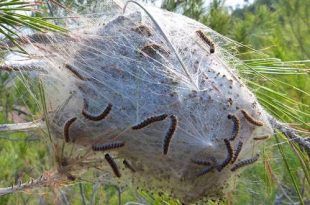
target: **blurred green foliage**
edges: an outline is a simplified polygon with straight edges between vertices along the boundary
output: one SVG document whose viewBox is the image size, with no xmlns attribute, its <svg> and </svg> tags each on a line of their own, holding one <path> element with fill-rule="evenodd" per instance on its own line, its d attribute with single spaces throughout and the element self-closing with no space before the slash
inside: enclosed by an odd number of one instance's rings
<svg viewBox="0 0 310 205">
<path fill-rule="evenodd" d="M 161 3 L 163 8 L 186 15 L 203 23 L 220 33 L 245 45 L 237 47 L 239 53 L 237 57 L 244 59 L 245 64 L 238 67 L 243 77 L 269 112 L 278 118 L 306 131 L 310 132 L 310 97 L 309 93 L 310 89 L 309 61 L 297 62 L 295 60 L 308 60 L 310 55 L 310 0 L 256 0 L 254 4 L 248 5 L 243 8 L 232 9 L 224 6 L 224 1 L 213 0 L 209 6 L 202 0 L 165 0 Z M 283 136 L 278 135 L 274 138 L 264 143 L 262 153 L 263 159 L 256 165 L 242 173 L 240 178 L 232 181 L 233 188 L 222 204 L 310 204 L 310 174 L 309 155 L 292 143 L 287 141 Z M 1 187 L 9 186 L 20 178 L 24 181 L 40 176 L 42 172 L 51 168 L 51 163 L 47 147 L 40 139 L 40 133 L 0 133 L 0 165 L 2 169 L 0 173 Z M 1 197 L 0 204 L 85 204 L 119 204 L 119 188 L 112 186 L 104 186 L 100 183 L 78 182 L 57 191 L 40 189 L 37 193 L 22 193 Z M 28 91 L 19 80 L 13 82 L 13 76 L 6 73 L 0 73 L 0 106 L 2 110 L 0 114 L 0 123 L 7 123 L 12 122 L 12 113 L 30 121 L 39 113 L 38 107 Z M 123 203 L 127 201 L 140 201 L 151 204 L 181 204 L 163 196 L 153 195 L 140 191 L 126 189 L 121 195 Z M 85 8 L 100 8 L 97 1 L 81 1 L 63 0 L 62 2 L 65 6 L 78 12 L 85 12 Z M 60 15 L 64 12 L 51 3 L 42 5 L 46 13 L 53 15 Z M 35 82 L 29 82 L 34 93 L 38 93 L 38 87 Z M 302 69 L 305 74 L 301 75 L 294 73 L 292 67 Z M 17 110 L 26 106 L 27 110 L 22 113 Z M 289 61 L 284 63 L 280 60 Z M 256 49 L 254 52 L 250 47 Z"/>
</svg>

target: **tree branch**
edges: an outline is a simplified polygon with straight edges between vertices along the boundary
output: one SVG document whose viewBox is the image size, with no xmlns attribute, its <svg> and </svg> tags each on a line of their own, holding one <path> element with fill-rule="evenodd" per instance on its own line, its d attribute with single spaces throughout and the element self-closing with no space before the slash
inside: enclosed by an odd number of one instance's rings
<svg viewBox="0 0 310 205">
<path fill-rule="evenodd" d="M 2 71 L 6 71 L 10 72 L 15 71 L 25 72 L 29 72 L 33 71 L 38 72 L 47 73 L 39 64 L 35 63 L 28 63 L 30 64 L 26 64 L 18 65 L 20 64 L 4 65 L 0 65 L 0 72 Z"/>
<path fill-rule="evenodd" d="M 298 144 L 298 145 L 302 147 L 308 152 L 310 152 L 310 142 L 309 142 L 301 136 L 297 135 L 294 129 L 285 125 L 284 123 L 280 122 L 274 118 L 270 116 L 269 117 L 269 121 L 274 130 L 278 130 L 282 133 L 289 139 L 293 141 Z"/>
<path fill-rule="evenodd" d="M 23 123 L 19 123 L 5 124 L 0 124 L 0 132 L 11 131 L 24 131 L 37 130 L 42 128 L 44 124 L 42 120 L 40 120 L 36 121 Z"/>
<path fill-rule="evenodd" d="M 0 196 L 1 196 L 14 193 L 16 192 L 23 191 L 36 188 L 43 187 L 49 187 L 60 182 L 64 181 L 64 176 L 60 175 L 57 173 L 47 173 L 34 180 L 30 180 L 29 182 L 23 183 L 19 182 L 21 183 L 14 185 L 10 186 L 12 187 L 0 188 Z"/>
</svg>

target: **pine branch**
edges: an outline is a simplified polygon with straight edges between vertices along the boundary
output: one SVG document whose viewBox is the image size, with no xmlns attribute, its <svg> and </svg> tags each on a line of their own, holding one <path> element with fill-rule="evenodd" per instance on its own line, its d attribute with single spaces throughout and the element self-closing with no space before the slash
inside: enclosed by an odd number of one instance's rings
<svg viewBox="0 0 310 205">
<path fill-rule="evenodd" d="M 296 133 L 294 129 L 285 125 L 284 123 L 280 122 L 273 117 L 271 116 L 269 116 L 269 121 L 274 130 L 278 130 L 288 138 L 288 139 L 293 141 L 303 148 L 308 152 L 310 152 L 310 142 L 309 142 L 302 137 L 297 134 Z"/>
</svg>

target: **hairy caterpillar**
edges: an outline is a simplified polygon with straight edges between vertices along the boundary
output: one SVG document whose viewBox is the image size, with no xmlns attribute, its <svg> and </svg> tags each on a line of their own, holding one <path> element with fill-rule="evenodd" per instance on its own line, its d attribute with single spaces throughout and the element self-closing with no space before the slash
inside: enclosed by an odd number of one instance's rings
<svg viewBox="0 0 310 205">
<path fill-rule="evenodd" d="M 133 173 L 137 171 L 133 168 L 133 167 L 127 160 L 123 160 L 123 162 L 124 166 L 133 172 Z"/>
<path fill-rule="evenodd" d="M 84 99 L 84 107 L 82 111 L 83 116 L 88 119 L 94 121 L 98 121 L 102 120 L 107 117 L 107 116 L 110 112 L 112 109 L 112 104 L 108 104 L 108 105 L 102 113 L 98 115 L 94 115 L 90 113 L 86 110 L 88 106 L 87 101 L 86 103 Z"/>
<path fill-rule="evenodd" d="M 124 146 L 125 144 L 125 142 L 119 141 L 120 142 L 115 142 L 103 144 L 96 144 L 92 145 L 92 150 L 95 151 L 104 151 L 112 149 L 120 148 Z"/>
<path fill-rule="evenodd" d="M 171 53 L 164 48 L 158 44 L 152 43 L 153 44 L 148 44 L 143 47 L 139 52 L 143 55 L 145 55 L 145 54 L 149 56 L 152 56 L 156 54 L 156 50 L 157 51 L 161 53 L 167 55 Z"/>
<path fill-rule="evenodd" d="M 210 49 L 210 53 L 214 53 L 215 51 L 215 47 L 213 41 L 206 36 L 203 31 L 199 30 L 197 30 L 196 33 L 209 47 Z"/>
<path fill-rule="evenodd" d="M 105 158 L 107 162 L 108 162 L 112 169 L 116 177 L 117 176 L 119 179 L 121 176 L 121 174 L 117 166 L 117 165 L 114 160 L 109 154 L 105 154 Z"/>
<path fill-rule="evenodd" d="M 218 164 L 217 169 L 219 172 L 222 171 L 223 168 L 227 166 L 232 159 L 233 155 L 233 150 L 231 145 L 228 139 L 224 139 L 224 142 L 227 149 L 227 156 L 225 160 L 219 165 Z"/>
<path fill-rule="evenodd" d="M 77 78 L 81 80 L 85 80 L 86 78 L 80 74 L 77 70 L 77 69 L 72 66 L 68 64 L 65 64 L 65 68 L 66 68 L 74 74 Z"/>
<path fill-rule="evenodd" d="M 77 118 L 75 117 L 74 117 L 70 119 L 65 123 L 64 128 L 64 136 L 65 142 L 69 142 L 70 141 L 69 130 L 69 129 L 73 122 L 75 122 Z"/>
<path fill-rule="evenodd" d="M 151 31 L 147 26 L 143 25 L 140 25 L 135 28 L 133 30 L 138 33 L 145 36 L 150 37 L 152 35 Z"/>
<path fill-rule="evenodd" d="M 192 159 L 192 161 L 191 159 L 192 163 L 199 165 L 202 165 L 207 166 L 211 165 L 211 162 L 207 160 L 198 160 Z"/>
<path fill-rule="evenodd" d="M 240 122 L 239 120 L 235 115 L 229 114 L 227 117 L 232 120 L 234 124 L 233 128 L 233 132 L 231 137 L 228 139 L 232 141 L 238 136 L 240 128 Z"/>
<path fill-rule="evenodd" d="M 136 130 L 141 129 L 149 125 L 154 122 L 162 121 L 169 115 L 165 114 L 160 115 L 154 116 L 153 116 L 149 118 L 148 118 L 140 123 L 132 127 L 133 130 Z"/>
<path fill-rule="evenodd" d="M 262 121 L 257 120 L 250 116 L 246 111 L 242 109 L 241 111 L 244 116 L 248 122 L 254 125 L 258 126 L 262 126 L 264 125 Z"/>
<path fill-rule="evenodd" d="M 196 175 L 198 176 L 196 177 L 202 176 L 208 173 L 214 169 L 214 166 L 210 166 L 204 169 Z"/>
<path fill-rule="evenodd" d="M 231 169 L 231 171 L 235 171 L 240 168 L 245 166 L 248 165 L 255 163 L 259 158 L 259 154 L 255 154 L 257 155 L 252 158 L 243 160 L 235 164 Z"/>
<path fill-rule="evenodd" d="M 241 142 L 240 140 L 237 145 L 237 149 L 236 147 L 233 157 L 231 161 L 231 163 L 234 163 L 237 159 L 241 151 L 243 144 L 242 140 Z"/>
<path fill-rule="evenodd" d="M 257 141 L 260 140 L 265 140 L 269 138 L 269 135 L 265 135 L 267 136 L 257 137 L 255 137 L 252 139 Z"/>
<path fill-rule="evenodd" d="M 175 115 L 171 115 L 170 118 L 171 122 L 170 127 L 164 138 L 163 147 L 163 153 L 165 156 L 168 152 L 169 145 L 172 138 L 175 132 L 177 125 L 177 119 Z"/>
</svg>

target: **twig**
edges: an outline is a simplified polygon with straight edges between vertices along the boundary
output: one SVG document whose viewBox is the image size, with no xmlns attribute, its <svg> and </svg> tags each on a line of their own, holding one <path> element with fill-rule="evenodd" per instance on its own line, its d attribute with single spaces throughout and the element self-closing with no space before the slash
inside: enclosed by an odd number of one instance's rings
<svg viewBox="0 0 310 205">
<path fill-rule="evenodd" d="M 0 42 L 0 50 L 5 50 L 9 48 L 15 47 L 17 45 L 14 43 L 22 44 L 39 43 L 46 44 L 50 44 L 63 42 L 72 41 L 76 41 L 75 39 L 69 36 L 64 34 L 60 34 L 42 33 L 35 33 L 28 35 L 19 37 L 15 39 L 14 38 L 15 42 L 9 40 L 2 42 Z"/>
<path fill-rule="evenodd" d="M 21 72 L 30 72 L 32 71 L 46 73 L 48 72 L 42 68 L 43 67 L 38 64 L 32 63 L 28 63 L 30 64 L 24 64 L 20 65 L 16 64 L 8 65 L 0 65 L 0 71 L 6 71 L 10 72 L 14 71 Z"/>
<path fill-rule="evenodd" d="M 1 196 L 14 193 L 16 192 L 23 191 L 36 188 L 43 187 L 47 187 L 58 182 L 63 181 L 64 178 L 65 177 L 56 173 L 55 173 L 53 174 L 46 174 L 34 180 L 30 180 L 29 182 L 17 184 L 18 185 L 13 185 L 9 187 L 4 188 L 0 188 L 0 196 Z"/>
<path fill-rule="evenodd" d="M 24 131 L 37 130 L 42 128 L 44 124 L 42 120 L 40 120 L 36 121 L 23 123 L 19 123 L 5 124 L 0 124 L 0 132 L 11 131 Z"/>
<path fill-rule="evenodd" d="M 310 142 L 309 142 L 302 137 L 296 134 L 295 130 L 292 128 L 285 125 L 285 124 L 278 121 L 274 118 L 270 116 L 268 117 L 269 121 L 274 130 L 278 130 L 282 133 L 289 139 L 293 141 L 298 144 L 298 145 L 302 147 L 309 152 L 310 152 Z"/>
</svg>

